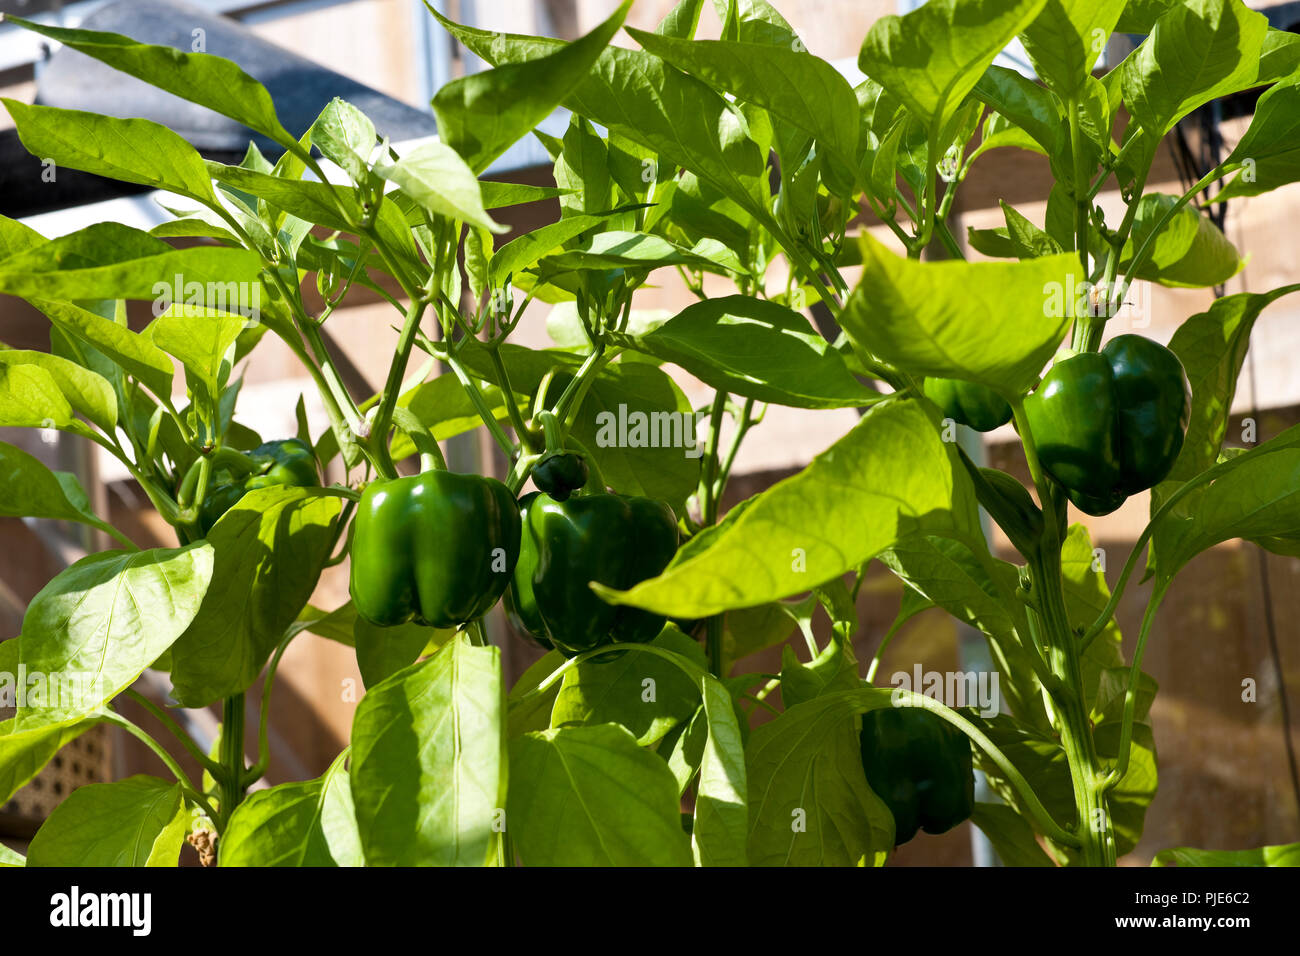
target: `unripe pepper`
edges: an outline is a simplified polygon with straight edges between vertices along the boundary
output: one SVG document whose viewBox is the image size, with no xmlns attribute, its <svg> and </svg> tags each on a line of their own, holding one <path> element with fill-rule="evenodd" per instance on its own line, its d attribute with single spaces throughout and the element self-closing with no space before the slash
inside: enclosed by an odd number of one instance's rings
<svg viewBox="0 0 1300 956">
<path fill-rule="evenodd" d="M 923 384 L 923 393 L 940 408 L 945 417 L 982 432 L 990 431 L 1008 422 L 1012 416 L 1012 409 L 1004 398 L 988 386 L 954 379 L 936 378 L 926 378 Z"/>
<path fill-rule="evenodd" d="M 864 713 L 860 738 L 861 757 L 868 783 L 895 816 L 895 846 L 908 842 L 920 828 L 928 833 L 943 833 L 971 817 L 974 803 L 973 761 L 969 740 L 960 730 L 922 707 L 888 707 Z"/>
<path fill-rule="evenodd" d="M 247 475 L 223 482 L 212 483 L 208 489 L 199 512 L 199 522 L 202 532 L 206 535 L 221 516 L 237 504 L 247 492 L 255 489 L 280 486 L 295 487 L 319 487 L 320 481 L 314 450 L 305 442 L 296 438 L 267 442 L 248 452 L 246 457 L 254 462 L 254 470 Z"/>
<path fill-rule="evenodd" d="M 531 493 L 520 500 L 523 528 L 519 559 L 512 581 L 507 605 L 527 632 L 570 656 L 614 642 L 644 642 L 652 640 L 662 628 L 666 618 L 641 609 L 607 604 L 588 585 L 593 581 L 622 591 L 661 573 L 677 551 L 678 533 L 675 515 L 665 502 L 647 498 L 600 493 L 575 496 L 561 503 L 541 493 Z"/>
<path fill-rule="evenodd" d="M 1024 402 L 1025 415 L 1043 469 L 1067 490 L 1070 500 L 1088 514 L 1101 515 L 1117 509 L 1128 496 L 1163 481 L 1175 463 L 1185 438 L 1191 406 L 1191 388 L 1180 360 L 1168 349 L 1141 336 L 1128 334 L 1114 337 L 1099 353 L 1079 353 L 1056 363 Z"/>
<path fill-rule="evenodd" d="M 545 455 L 532 469 L 532 479 L 537 488 L 557 501 L 567 500 L 573 492 L 580 490 L 586 485 L 589 477 L 589 469 L 585 460 L 581 455 L 571 452 L 558 452 Z"/>
<path fill-rule="evenodd" d="M 351 592 L 358 614 L 381 628 L 411 622 L 439 628 L 454 628 L 482 616 L 502 596 L 520 555 L 520 513 L 510 489 L 494 478 L 436 470 L 403 478 L 373 481 L 366 488 L 357 509 L 351 556 Z"/>
</svg>

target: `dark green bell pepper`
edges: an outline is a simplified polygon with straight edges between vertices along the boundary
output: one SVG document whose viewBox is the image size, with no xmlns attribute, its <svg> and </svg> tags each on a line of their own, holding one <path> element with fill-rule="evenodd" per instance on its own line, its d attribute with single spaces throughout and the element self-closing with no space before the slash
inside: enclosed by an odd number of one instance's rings
<svg viewBox="0 0 1300 956">
<path fill-rule="evenodd" d="M 583 488 L 589 479 L 589 469 L 584 456 L 571 452 L 558 452 L 545 455 L 532 469 L 532 479 L 537 488 L 557 501 L 564 501 L 574 492 Z"/>
<path fill-rule="evenodd" d="M 941 409 L 944 416 L 981 432 L 990 431 L 1008 422 L 1012 416 L 1012 409 L 1004 398 L 988 386 L 954 379 L 936 378 L 926 378 L 923 384 L 923 393 Z"/>
<path fill-rule="evenodd" d="M 520 555 L 512 580 L 508 604 L 526 631 L 569 656 L 615 642 L 645 642 L 653 639 L 662 628 L 666 618 L 640 609 L 606 604 L 588 585 L 593 581 L 622 590 L 661 573 L 677 551 L 678 532 L 675 514 L 665 502 L 647 498 L 598 493 L 575 496 L 561 503 L 541 493 L 531 493 L 520 500 L 523 527 Z"/>
<path fill-rule="evenodd" d="M 246 454 L 246 458 L 252 461 L 252 470 L 246 474 L 236 477 L 226 470 L 223 480 L 211 481 L 199 511 L 200 530 L 206 535 L 219 518 L 238 503 L 248 491 L 260 488 L 281 486 L 294 487 L 320 487 L 320 478 L 314 452 L 310 445 L 296 438 L 266 442 Z"/>
<path fill-rule="evenodd" d="M 1191 406 L 1191 388 L 1180 360 L 1168 349 L 1141 336 L 1128 334 L 1114 337 L 1100 352 L 1075 354 L 1056 363 L 1024 402 L 1025 416 L 1043 469 L 1064 488 L 1075 505 L 1089 514 L 1102 515 L 1117 509 L 1129 495 L 1152 487 L 1166 477 L 1177 458 L 1185 437 Z"/>
<path fill-rule="evenodd" d="M 974 782 L 972 754 L 968 738 L 957 728 L 922 707 L 888 707 L 864 713 L 860 738 L 861 761 L 870 787 L 889 808 L 895 819 L 895 847 L 913 838 L 919 829 L 935 834 L 945 832 L 971 817 L 974 804 Z"/>
<path fill-rule="evenodd" d="M 496 603 L 509 583 L 519 557 L 521 524 L 519 511 L 511 491 L 501 482 L 489 477 L 437 470 L 403 478 L 373 481 L 366 487 L 357 508 L 351 556 L 351 592 L 358 614 L 375 625 L 386 627 L 411 622 L 438 628 L 454 628 L 480 617 Z"/>
</svg>

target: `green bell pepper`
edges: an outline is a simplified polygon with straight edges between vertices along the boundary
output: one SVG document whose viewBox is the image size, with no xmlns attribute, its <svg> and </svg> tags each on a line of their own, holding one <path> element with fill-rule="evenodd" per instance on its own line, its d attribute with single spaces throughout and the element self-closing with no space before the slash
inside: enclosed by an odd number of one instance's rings
<svg viewBox="0 0 1300 956">
<path fill-rule="evenodd" d="M 888 707 L 867 712 L 863 717 L 860 744 L 862 762 L 869 786 L 891 810 L 895 821 L 895 847 L 913 838 L 919 829 L 935 834 L 945 832 L 971 817 L 974 803 L 973 761 L 969 740 L 960 730 L 922 707 Z"/>
<path fill-rule="evenodd" d="M 351 556 L 351 592 L 358 614 L 375 625 L 386 627 L 412 622 L 439 628 L 454 628 L 482 616 L 501 598 L 520 555 L 520 514 L 513 496 L 505 484 L 490 477 L 436 470 L 412 476 L 371 482 L 365 489 L 357 508 Z"/>
<path fill-rule="evenodd" d="M 1012 416 L 1012 409 L 1004 398 L 988 386 L 954 379 L 936 378 L 926 378 L 923 384 L 923 393 L 942 410 L 943 416 L 982 432 L 990 431 L 1008 422 Z"/>
<path fill-rule="evenodd" d="M 266 442 L 247 453 L 246 457 L 253 462 L 253 471 L 236 478 L 227 471 L 226 480 L 211 482 L 199 511 L 199 524 L 203 534 L 207 534 L 220 517 L 237 504 L 247 492 L 255 489 L 280 486 L 295 487 L 320 487 L 320 479 L 314 451 L 306 442 L 296 438 Z"/>
<path fill-rule="evenodd" d="M 520 500 L 523 528 L 519 560 L 512 579 L 508 603 L 518 624 L 529 634 L 569 656 L 615 642 L 648 642 L 663 628 L 665 618 L 640 609 L 606 604 L 588 585 L 593 581 L 622 590 L 661 573 L 674 556 L 678 545 L 677 519 L 668 504 L 654 499 L 601 493 L 575 496 L 561 503 L 541 493 L 531 493 Z"/>
<path fill-rule="evenodd" d="M 578 491 L 586 485 L 589 475 L 589 469 L 584 456 L 571 452 L 557 452 L 545 455 L 532 469 L 532 479 L 537 488 L 557 501 L 567 500 L 573 492 Z"/>
<path fill-rule="evenodd" d="M 1129 495 L 1154 486 L 1168 475 L 1183 445 L 1192 404 L 1190 386 L 1180 360 L 1169 349 L 1140 336 L 1128 334 L 1114 337 L 1100 352 L 1075 354 L 1056 363 L 1024 402 L 1025 416 L 1043 469 L 1066 490 L 1071 501 L 1088 514 L 1101 515 L 1117 509 Z"/>
</svg>

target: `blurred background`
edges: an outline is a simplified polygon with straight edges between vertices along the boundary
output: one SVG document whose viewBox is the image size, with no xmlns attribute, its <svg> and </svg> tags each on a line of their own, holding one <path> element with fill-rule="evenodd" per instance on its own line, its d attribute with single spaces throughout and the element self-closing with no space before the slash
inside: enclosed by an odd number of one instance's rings
<svg viewBox="0 0 1300 956">
<path fill-rule="evenodd" d="M 1233 540 L 1198 557 L 1178 579 L 1156 622 L 1144 666 L 1161 684 L 1152 715 L 1161 776 L 1141 844 L 1120 863 L 1145 866 L 1159 849 L 1183 845 L 1229 849 L 1300 840 L 1300 790 L 1293 753 L 1300 722 L 1285 693 L 1300 687 L 1300 562 Z M 234 59 L 271 90 L 286 128 L 303 132 L 333 96 L 360 106 L 396 145 L 437 133 L 428 102 L 443 82 L 485 66 L 444 33 L 418 0 L 83 0 L 0 0 L 0 11 L 58 24 L 110 31 Z M 208 158 L 237 163 L 248 141 L 247 131 L 13 26 L 0 24 L 0 95 L 48 105 L 154 119 L 182 133 Z M 345 745 L 362 683 L 351 647 L 306 634 L 287 651 L 272 704 L 272 783 L 318 776 Z M 1300 280 L 1293 225 L 1300 220 L 1300 185 L 1210 208 L 1249 263 L 1223 290 L 1169 290 L 1138 282 L 1107 336 L 1134 330 L 1165 343 L 1184 318 L 1206 309 L 1217 294 L 1263 290 Z M 149 195 L 87 174 L 48 169 L 25 153 L 6 113 L 0 116 L 0 210 L 52 238 L 106 219 L 146 228 L 170 218 Z M 1285 297 L 1267 309 L 1255 329 L 1232 411 L 1228 445 L 1266 440 L 1300 419 L 1300 300 Z M 164 768 L 135 742 L 106 730 L 85 734 L 0 811 L 0 838 L 20 848 L 50 810 L 76 785 Z M 75 437 L 0 428 L 0 438 L 81 477 L 97 509 L 144 546 L 173 546 L 175 538 L 119 464 Z M 855 410 L 809 411 L 771 407 L 743 446 L 733 473 L 728 506 L 795 472 L 854 425 Z M 58 571 L 87 552 L 108 546 L 90 533 L 46 521 L 0 519 L 0 640 L 18 635 L 27 601 Z M 1001 148 L 982 157 L 960 188 L 951 224 L 954 235 L 1002 224 L 1001 199 L 1041 223 L 1052 182 L 1046 158 Z M 1255 93 L 1211 103 L 1184 119 L 1162 148 L 1146 189 L 1181 194 L 1231 151 L 1253 114 Z M 267 438 L 294 434 L 297 396 L 304 395 L 315 436 L 328 426 L 314 389 L 287 349 L 268 336 L 243 371 L 239 419 Z M 772 0 L 809 48 L 858 83 L 858 47 L 875 19 L 919 6 L 918 0 Z M 353 396 L 369 396 L 384 379 L 396 337 L 391 305 L 364 289 L 355 289 L 325 331 Z M 613 12 L 615 0 L 439 0 L 434 5 L 451 19 L 485 29 L 576 38 Z M 973 670 L 986 666 L 981 638 L 931 610 L 905 624 L 883 661 L 881 682 L 919 662 L 929 671 Z M 962 865 L 990 860 L 978 836 L 965 824 L 944 836 L 920 835 L 895 855 L 894 865 Z M 859 601 L 858 657 L 869 660 L 898 609 L 901 587 L 875 564 Z M 1143 493 L 1106 518 L 1082 516 L 1114 579 L 1148 516 Z M 0 295 L 0 342 L 14 348 L 49 349 L 49 322 L 24 303 Z M 546 151 L 531 137 L 508 151 L 487 176 L 540 185 L 553 182 Z M 676 312 L 694 300 L 673 273 L 655 276 L 636 302 L 637 309 Z M 512 680 L 540 655 L 495 612 L 490 626 Z M 983 437 L 985 460 L 1028 480 L 1018 442 L 1009 426 Z M 449 448 L 455 467 L 504 470 L 493 449 L 471 435 Z M 558 217 L 558 205 L 543 202 L 499 211 L 499 220 L 527 231 Z M 326 571 L 312 604 L 329 610 L 347 602 L 347 565 Z M 1279 29 L 1300 31 L 1300 2 L 1250 4 Z M 534 303 L 517 333 L 521 344 L 545 348 L 547 306 Z M 1150 587 L 1132 585 L 1118 617 L 1131 645 Z M 627 23 L 651 30 L 674 5 L 673 0 L 636 0 Z M 203 743 L 216 736 L 217 711 L 184 711 L 190 731 Z M 1120 62 L 1140 39 L 1116 35 L 1105 52 L 1099 73 Z M 165 676 L 147 674 L 136 688 L 161 704 L 170 687 Z M 741 661 L 741 671 L 779 670 L 778 650 Z M 679 371 L 676 377 L 696 406 L 711 398 L 710 391 Z M 254 752 L 259 688 L 249 692 L 249 751 Z M 998 63 L 1034 75 L 1015 44 Z M 718 19 L 706 2 L 698 36 L 718 36 Z M 1117 222 L 1122 205 L 1117 193 L 1102 191 L 1097 200 Z M 148 714 L 126 702 L 123 712 L 152 731 L 159 729 Z M 135 303 L 130 324 L 141 329 L 151 318 L 147 303 Z M 542 127 L 561 135 L 568 120 L 561 110 Z M 888 230 L 867 218 L 861 225 L 892 245 Z M 779 262 L 767 279 L 773 288 L 785 278 Z M 993 543 L 1008 560 L 1015 554 L 1000 536 Z"/>
</svg>

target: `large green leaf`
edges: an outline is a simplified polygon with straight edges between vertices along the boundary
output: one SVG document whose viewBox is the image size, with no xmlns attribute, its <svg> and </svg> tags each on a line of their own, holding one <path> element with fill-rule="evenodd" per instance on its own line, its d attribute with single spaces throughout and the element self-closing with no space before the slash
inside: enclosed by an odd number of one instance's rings
<svg viewBox="0 0 1300 956">
<path fill-rule="evenodd" d="M 1224 284 L 1246 265 L 1234 245 L 1208 216 L 1189 206 L 1184 206 L 1162 229 L 1155 240 L 1151 253 L 1136 276 L 1176 287 L 1207 287 Z M 1140 199 L 1134 219 L 1132 230 L 1119 266 L 1127 271 L 1135 254 L 1167 212 L 1178 201 L 1175 196 L 1149 192 Z"/>
<path fill-rule="evenodd" d="M 615 334 L 616 342 L 674 363 L 711 386 L 757 400 L 796 407 L 819 408 L 871 405 L 882 396 L 862 385 L 848 369 L 840 353 L 830 346 L 799 313 L 772 302 L 739 295 L 708 299 L 687 307 L 667 322 L 641 334 Z"/>
<path fill-rule="evenodd" d="M 600 224 L 601 217 L 596 216 L 574 215 L 541 227 L 510 241 L 492 254 L 487 266 L 487 283 L 489 288 L 498 288 L 503 286 L 509 276 L 517 274 L 534 265 L 545 256 L 582 233 Z"/>
<path fill-rule="evenodd" d="M 873 237 L 862 235 L 864 274 L 841 315 L 841 323 L 851 339 L 870 353 L 913 374 L 961 379 L 987 385 L 1009 397 L 1019 397 L 1036 383 L 1040 371 L 1059 345 L 1073 317 L 1075 300 L 1083 290 L 1077 255 L 1063 254 L 1014 263 L 960 261 L 920 262 L 895 256 Z"/>
<path fill-rule="evenodd" d="M 106 433 L 112 435 L 117 422 L 117 399 L 111 384 L 99 374 L 62 357 L 45 352 L 22 350 L 0 350 L 0 367 L 30 366 L 41 369 L 52 379 L 60 394 L 74 412 L 79 413 Z"/>
<path fill-rule="evenodd" d="M 252 793 L 234 812 L 219 842 L 219 861 L 221 866 L 364 866 L 353 808 L 348 774 L 341 756 L 320 779 L 288 783 Z"/>
<path fill-rule="evenodd" d="M 232 61 L 211 54 L 183 52 L 172 47 L 144 44 L 119 34 L 57 27 L 9 16 L 7 20 L 68 46 L 179 97 L 204 106 L 260 132 L 287 149 L 296 148 L 297 140 L 279 123 L 271 97 L 264 87 Z"/>
<path fill-rule="evenodd" d="M 874 22 L 861 48 L 858 61 L 860 69 L 905 104 L 910 111 L 926 125 L 930 142 L 938 144 L 944 129 L 992 61 L 1038 14 L 1046 0 L 932 0 L 904 16 L 888 15 Z"/>
<path fill-rule="evenodd" d="M 33 838 L 28 851 L 27 866 L 76 867 L 176 867 L 190 822 L 179 784 L 139 774 L 116 782 L 91 784 L 74 790 L 49 816 Z"/>
<path fill-rule="evenodd" d="M 512 144 L 533 129 L 557 107 L 587 75 L 599 55 L 620 28 L 632 2 L 626 0 L 612 15 L 588 34 L 550 54 L 528 62 L 507 64 L 455 79 L 441 88 L 432 100 L 441 139 L 458 152 L 475 173 L 481 173 Z"/>
<path fill-rule="evenodd" d="M 693 680 L 673 663 L 651 654 L 627 653 L 615 660 L 598 659 L 581 663 L 565 674 L 551 713 L 551 728 L 609 723 L 617 723 L 632 732 L 640 745 L 647 746 L 658 741 L 673 727 L 692 716 L 699 705 L 699 691 Z M 701 646 L 674 628 L 666 628 L 652 644 L 683 655 L 703 670 L 708 666 Z"/>
<path fill-rule="evenodd" d="M 1300 291 L 1300 283 L 1279 288 L 1267 293 L 1240 293 L 1217 299 L 1207 311 L 1194 315 L 1181 324 L 1170 341 L 1169 347 L 1182 362 L 1192 388 L 1192 402 L 1187 433 L 1177 460 L 1164 481 L 1153 490 L 1151 505 L 1152 516 L 1177 487 L 1214 464 L 1222 446 L 1234 397 L 1255 321 L 1265 308 L 1280 297 Z"/>
<path fill-rule="evenodd" d="M 69 302 L 60 302 L 33 297 L 29 301 L 49 318 L 54 325 L 67 335 L 91 346 L 118 364 L 128 374 L 134 377 L 157 396 L 170 397 L 174 372 L 173 364 L 166 354 L 143 336 L 133 332 L 125 325 Z"/>
<path fill-rule="evenodd" d="M 315 489 L 276 487 L 252 490 L 220 518 L 207 537 L 216 555 L 210 585 L 197 615 L 172 648 L 173 696 L 185 706 L 202 706 L 243 691 L 254 681 L 268 657 L 309 599 L 334 541 L 334 521 L 340 510 L 340 499 Z"/>
<path fill-rule="evenodd" d="M 182 281 L 187 303 L 193 289 L 205 305 L 229 300 L 242 301 L 240 291 L 260 287 L 261 260 L 256 253 L 243 249 L 209 246 L 176 249 L 145 232 L 117 223 L 99 223 L 0 261 L 0 291 L 34 300 L 133 299 L 154 300 L 165 294 L 173 294 L 177 281 Z"/>
<path fill-rule="evenodd" d="M 788 709 L 783 715 L 754 729 L 746 751 L 750 816 L 749 855 L 752 865 L 834 866 L 881 865 L 894 845 L 894 824 L 889 809 L 869 787 L 862 767 L 856 715 L 868 709 L 889 706 L 891 690 L 866 688 L 817 697 Z"/>
<path fill-rule="evenodd" d="M 972 90 L 973 94 L 996 111 L 1003 121 L 1013 124 L 1029 136 L 1039 151 L 1053 159 L 1068 152 L 1068 124 L 1060 103 L 1052 93 L 1015 70 L 995 65 L 989 67 L 979 79 Z M 1067 164 L 1060 172 L 1073 172 Z"/>
<path fill-rule="evenodd" d="M 372 865 L 484 865 L 496 859 L 503 827 L 506 795 L 505 698 L 498 647 L 474 647 L 463 633 L 443 646 L 436 655 L 397 674 L 369 690 L 357 708 L 352 731 L 351 787 L 365 860 Z"/>
<path fill-rule="evenodd" d="M 1157 575 L 1163 587 L 1189 559 L 1220 542 L 1236 538 L 1253 539 L 1300 533 L 1300 426 L 1294 426 L 1278 436 L 1250 450 L 1223 461 L 1209 469 L 1207 481 L 1159 517 L 1153 526 L 1152 549 L 1157 556 Z"/>
<path fill-rule="evenodd" d="M 198 152 L 183 138 L 166 127 L 145 119 L 121 119 L 88 112 L 25 104 L 8 98 L 2 99 L 14 120 L 23 145 L 29 152 L 45 161 L 124 182 L 134 183 L 183 195 L 210 206 L 217 204 L 210 181 Z"/>
<path fill-rule="evenodd" d="M 708 735 L 703 749 L 692 831 L 692 851 L 698 866 L 742 866 L 747 864 L 748 814 L 748 787 L 743 735 L 731 697 L 723 683 L 710 676 L 701 681 L 703 710 L 708 726 Z"/>
<path fill-rule="evenodd" d="M 1240 0 L 1185 0 L 1161 15 L 1147 39 L 1123 63 L 1123 100 L 1137 122 L 1157 138 L 1164 135 L 1183 117 L 1209 100 L 1250 87 L 1257 78 L 1262 46 L 1268 25 L 1265 15 L 1249 10 Z"/>
<path fill-rule="evenodd" d="M 508 809 L 515 848 L 526 866 L 689 866 L 693 860 L 689 841 L 681 827 L 677 785 L 664 760 L 639 746 L 630 732 L 614 723 L 564 728 L 523 735 L 510 742 L 511 780 Z"/>
<path fill-rule="evenodd" d="M 0 803 L 5 803 L 34 777 L 55 755 L 64 746 L 99 722 L 98 718 L 90 717 L 29 727 L 19 728 L 15 717 L 0 722 Z M 5 670 L 11 675 L 17 672 L 17 657 L 13 656 Z M 18 644 L 17 638 L 0 645 Z"/>
<path fill-rule="evenodd" d="M 711 535 L 707 545 L 679 555 L 662 574 L 623 593 L 597 587 L 605 600 L 688 618 L 703 617 L 732 608 L 748 607 L 808 590 L 868 560 L 907 533 L 927 526 L 950 527 L 954 517 L 968 513 L 970 488 L 954 479 L 953 463 L 939 436 L 937 425 L 915 400 L 903 399 L 875 404 L 847 436 L 816 457 L 804 471 L 769 488 Z"/>
<path fill-rule="evenodd" d="M 1026 52 L 1038 76 L 1065 100 L 1078 94 L 1106 47 L 1107 42 L 1127 4 L 1127 0 L 1047 0 L 1040 13 L 1024 30 L 1021 36 Z"/>
<path fill-rule="evenodd" d="M 213 547 L 201 542 L 183 548 L 103 552 L 83 558 L 52 579 L 29 603 L 20 640 L 20 662 L 29 673 L 45 673 L 54 683 L 36 700 L 29 692 L 27 706 L 18 710 L 19 727 L 54 723 L 91 713 L 121 692 L 174 643 L 196 617 L 213 574 Z"/>
<path fill-rule="evenodd" d="M 12 445 L 0 441 L 0 517 L 28 517 L 75 521 L 107 530 L 108 526 L 92 513 L 88 497 L 73 473 L 52 472 L 37 459 Z"/>
<path fill-rule="evenodd" d="M 1260 97 L 1250 126 L 1225 162 L 1246 164 L 1246 168 L 1223 191 L 1216 195 L 1216 201 L 1259 194 L 1300 179 L 1300 71 L 1278 82 Z"/>
<path fill-rule="evenodd" d="M 721 40 L 683 40 L 629 28 L 628 33 L 649 51 L 684 72 L 696 76 L 714 88 L 735 95 L 737 99 L 759 106 L 815 137 L 821 146 L 850 169 L 856 167 L 858 142 L 857 102 L 853 89 L 835 67 L 804 49 L 767 44 Z"/>
<path fill-rule="evenodd" d="M 498 233 L 508 231 L 507 227 L 497 224 L 484 209 L 479 184 L 474 173 L 454 150 L 438 140 L 417 147 L 392 163 L 377 163 L 374 168 L 376 173 L 399 186 L 405 193 L 430 212 Z"/>
</svg>

